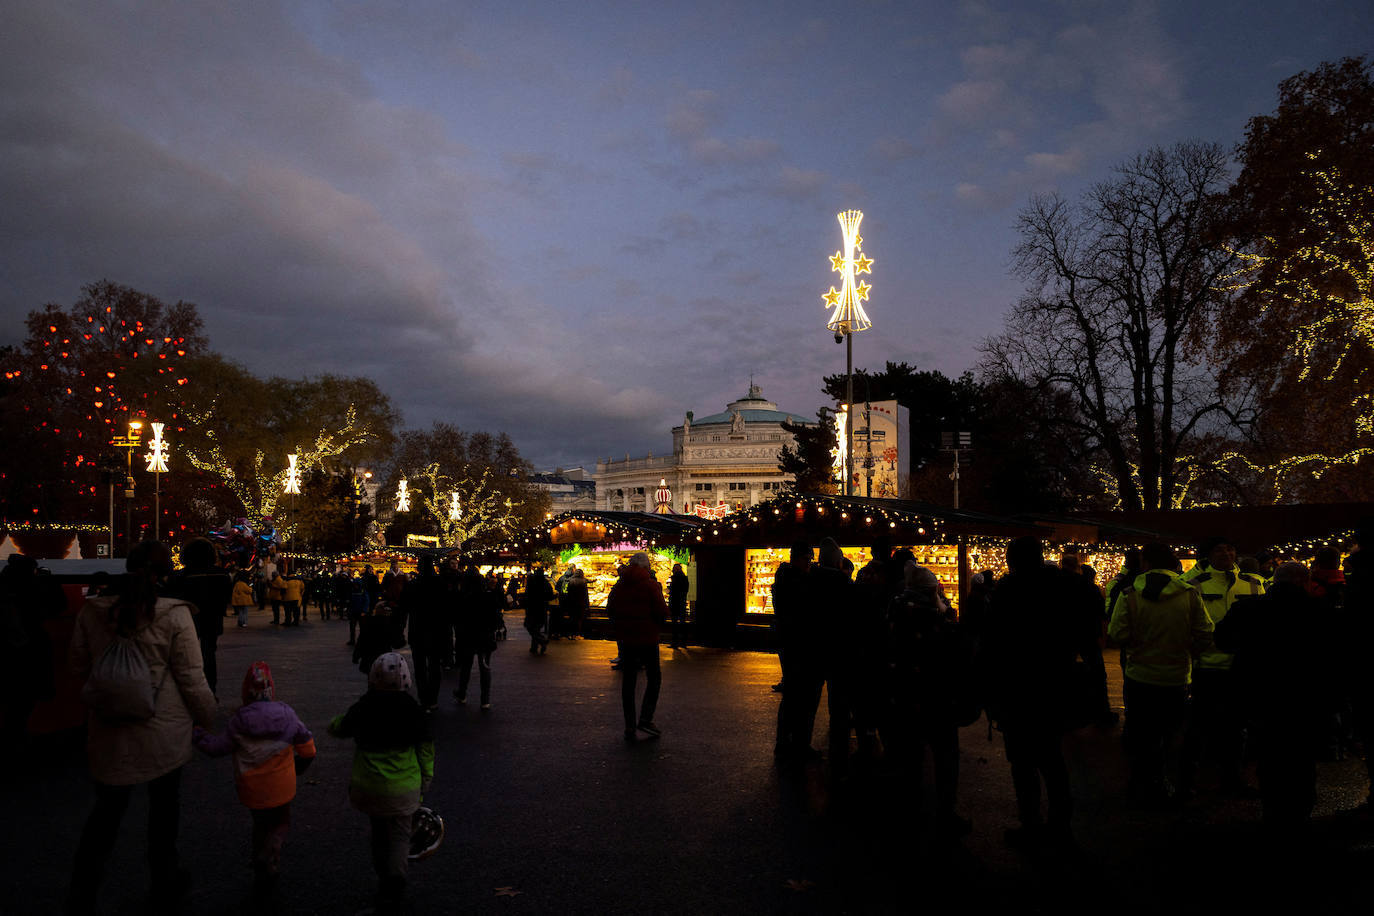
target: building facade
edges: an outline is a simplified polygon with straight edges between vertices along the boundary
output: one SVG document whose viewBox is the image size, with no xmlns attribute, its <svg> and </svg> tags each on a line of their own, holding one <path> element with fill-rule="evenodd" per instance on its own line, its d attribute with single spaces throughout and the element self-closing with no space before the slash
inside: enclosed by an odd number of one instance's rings
<svg viewBox="0 0 1374 916">
<path fill-rule="evenodd" d="M 781 427 L 782 422 L 815 425 L 815 420 L 777 409 L 778 405 L 763 398 L 759 386 L 751 384 L 747 395 L 726 405 L 725 411 L 698 419 L 689 410 L 682 425 L 673 429 L 673 454 L 597 462 L 596 474 L 596 503 L 599 510 L 656 512 L 660 488 L 669 490 L 671 511 L 708 517 L 754 505 L 775 496 L 793 480 L 778 469 L 778 455 L 783 445 L 791 446 L 794 438 Z"/>
<path fill-rule="evenodd" d="M 568 469 L 558 468 L 552 471 L 535 473 L 529 476 L 529 483 L 544 490 L 551 496 L 551 513 L 556 515 L 565 512 L 595 510 L 598 506 L 596 498 L 596 483 L 581 466 Z"/>
</svg>

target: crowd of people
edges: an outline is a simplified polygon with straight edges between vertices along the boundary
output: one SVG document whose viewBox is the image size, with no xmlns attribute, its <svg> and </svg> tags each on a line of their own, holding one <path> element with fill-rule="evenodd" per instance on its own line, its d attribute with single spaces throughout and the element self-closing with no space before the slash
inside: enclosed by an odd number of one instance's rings
<svg viewBox="0 0 1374 916">
<path fill-rule="evenodd" d="M 1229 539 L 1203 542 L 1188 572 L 1170 546 L 1158 542 L 1127 552 L 1123 568 L 1100 588 L 1094 571 L 1069 554 L 1051 564 L 1040 541 L 1026 536 L 1007 544 L 1005 575 L 975 574 L 956 614 L 935 573 L 880 539 L 857 571 L 833 538 L 796 543 L 774 576 L 773 601 L 783 676 L 774 751 L 781 768 L 801 768 L 823 759 L 837 794 L 876 766 L 899 768 L 918 808 L 926 751 L 933 762 L 935 837 L 951 843 L 972 829 L 958 808 L 959 730 L 985 716 L 1003 737 L 1020 822 L 1004 839 L 1017 848 L 1072 847 L 1074 804 L 1061 740 L 1069 729 L 1117 725 L 1107 694 L 1105 646 L 1120 649 L 1126 716 L 1121 739 L 1129 762 L 1131 802 L 1148 807 L 1175 807 L 1198 795 L 1260 796 L 1265 826 L 1278 838 L 1299 835 L 1314 806 L 1318 758 L 1374 747 L 1374 677 L 1360 656 L 1374 632 L 1374 564 L 1363 529 L 1349 557 L 1324 548 L 1311 565 L 1237 556 Z M 103 872 L 134 788 L 147 786 L 152 906 L 173 905 L 187 890 L 175 850 L 181 775 L 194 747 L 211 756 L 232 755 L 239 798 L 250 811 L 255 896 L 270 903 L 275 890 L 297 774 L 316 756 L 313 734 L 288 705 L 278 702 L 269 663 L 255 662 L 241 680 L 240 705 L 221 734 L 211 733 L 217 707 L 216 643 L 228 614 L 243 624 L 245 607 L 274 605 L 273 626 L 294 626 L 312 602 L 322 618 L 347 617 L 352 660 L 367 677 L 367 694 L 328 724 L 329 734 L 356 742 L 348 797 L 370 820 L 381 908 L 404 900 L 412 821 L 435 774 L 431 726 L 444 670 L 458 670 L 454 701 L 466 705 L 475 662 L 481 712 L 491 710 L 491 655 L 505 635 L 504 611 L 521 606 L 533 656 L 545 655 L 551 638 L 578 638 L 587 613 L 585 576 L 573 568 L 552 584 L 537 566 L 510 583 L 466 565 L 423 557 L 416 572 L 290 574 L 269 559 L 252 570 L 224 569 L 211 542 L 193 539 L 182 550 L 183 569 L 174 571 L 166 545 L 145 541 L 130 552 L 126 575 L 93 592 L 77 617 L 69 658 L 89 708 L 87 752 L 97 798 L 77 846 L 67 911 L 93 912 Z M 687 579 L 676 566 L 665 591 L 644 552 L 622 564 L 606 605 L 618 646 L 625 740 L 660 737 L 654 718 L 662 682 L 658 652 L 664 628 L 681 644 Z M 12 560 L 0 582 L 7 597 L 43 591 L 24 561 Z M 811 743 L 823 690 L 828 704 L 829 734 L 825 753 Z M 1257 761 L 1258 789 L 1242 776 L 1246 756 Z"/>
<path fill-rule="evenodd" d="M 1127 552 L 1123 569 L 1100 588 L 1094 571 L 1069 554 L 1047 563 L 1041 542 L 1029 536 L 1009 542 L 1006 575 L 977 574 L 956 615 L 937 577 L 906 552 L 876 542 L 870 562 L 856 573 L 834 540 L 796 543 L 775 574 L 773 596 L 783 673 L 775 755 L 787 767 L 823 756 L 810 744 L 823 684 L 829 703 L 829 775 L 842 788 L 853 767 L 883 758 L 911 775 L 917 802 L 925 749 L 934 763 L 935 836 L 953 840 L 971 827 L 957 812 L 958 731 L 984 712 L 1003 737 L 1021 824 L 1007 832 L 1006 843 L 1020 848 L 1073 847 L 1073 798 L 1061 740 L 1071 728 L 1115 726 L 1118 719 L 1107 698 L 1104 647 L 1120 651 L 1126 716 L 1122 737 L 1131 772 L 1131 802 L 1149 808 L 1179 807 L 1200 794 L 1261 798 L 1264 825 L 1276 839 L 1299 837 L 1316 801 L 1316 760 L 1374 749 L 1374 676 L 1362 657 L 1374 631 L 1374 555 L 1360 548 L 1374 532 L 1361 531 L 1343 570 L 1335 548 L 1323 548 L 1310 567 L 1269 557 L 1239 558 L 1229 538 L 1205 540 L 1188 572 L 1171 546 L 1155 542 Z M 1250 786 L 1242 776 L 1244 759 L 1256 760 L 1259 786 Z"/>
</svg>

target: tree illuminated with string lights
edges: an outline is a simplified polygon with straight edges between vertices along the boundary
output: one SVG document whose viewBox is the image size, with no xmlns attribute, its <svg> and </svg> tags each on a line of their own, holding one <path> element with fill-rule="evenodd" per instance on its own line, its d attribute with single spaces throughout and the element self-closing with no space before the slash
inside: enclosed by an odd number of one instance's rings
<svg viewBox="0 0 1374 916">
<path fill-rule="evenodd" d="M 103 514 L 100 468 L 112 455 L 111 441 L 124 432 L 130 419 L 153 419 L 166 423 L 169 433 L 183 431 L 187 360 L 206 351 L 201 322 L 195 306 L 181 301 L 169 306 L 153 296 L 106 280 L 85 286 L 76 302 L 67 309 L 52 303 L 28 314 L 26 339 L 2 367 L 7 384 L 4 421 L 8 456 L 4 473 L 4 511 L 9 517 L 69 521 L 100 518 Z"/>
</svg>

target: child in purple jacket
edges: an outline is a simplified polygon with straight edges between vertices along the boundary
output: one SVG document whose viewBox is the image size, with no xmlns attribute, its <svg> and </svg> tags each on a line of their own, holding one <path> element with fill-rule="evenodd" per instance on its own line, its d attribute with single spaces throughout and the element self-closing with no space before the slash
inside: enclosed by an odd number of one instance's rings
<svg viewBox="0 0 1374 916">
<path fill-rule="evenodd" d="M 196 747 L 214 758 L 233 753 L 235 782 L 240 800 L 249 808 L 252 816 L 252 838 L 255 897 L 265 902 L 274 895 L 279 876 L 280 856 L 288 828 L 290 803 L 296 792 L 296 776 L 312 762 L 317 752 L 311 733 L 290 706 L 276 700 L 270 668 L 264 661 L 253 662 L 244 678 L 242 688 L 243 705 L 232 716 L 223 735 L 215 735 L 197 728 L 193 737 Z"/>
</svg>

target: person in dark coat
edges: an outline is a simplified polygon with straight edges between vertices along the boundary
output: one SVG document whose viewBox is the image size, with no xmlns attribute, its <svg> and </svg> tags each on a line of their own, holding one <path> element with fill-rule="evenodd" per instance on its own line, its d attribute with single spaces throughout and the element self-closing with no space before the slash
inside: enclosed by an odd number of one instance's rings
<svg viewBox="0 0 1374 916">
<path fill-rule="evenodd" d="M 219 564 L 218 551 L 207 538 L 194 538 L 186 543 L 181 550 L 182 569 L 170 576 L 165 589 L 166 596 L 183 600 L 191 604 L 195 611 L 193 620 L 200 644 L 206 680 L 212 692 L 216 690 L 217 678 L 216 654 L 218 637 L 223 634 L 223 620 L 233 593 L 233 579 Z"/>
<path fill-rule="evenodd" d="M 548 602 L 554 598 L 554 591 L 547 579 L 542 568 L 536 566 L 529 573 L 526 580 L 523 601 L 525 613 L 524 626 L 531 638 L 530 654 L 546 655 L 549 640 L 548 627 Z"/>
<path fill-rule="evenodd" d="M 653 575 L 650 558 L 642 551 L 631 557 L 608 596 L 607 609 L 620 650 L 620 669 L 622 673 L 622 704 L 627 742 L 636 740 L 638 730 L 656 739 L 661 733 L 653 720 L 661 688 L 661 671 L 659 661 L 659 635 L 667 610 L 662 588 Z M 642 704 L 636 717 L 636 683 L 638 670 L 642 667 L 646 674 L 646 687 Z"/>
<path fill-rule="evenodd" d="M 0 739 L 4 740 L 6 751 L 0 766 L 16 768 L 30 759 L 23 753 L 27 742 L 27 723 L 38 701 L 52 699 L 55 693 L 55 678 L 52 643 L 43 622 L 61 615 L 67 605 L 61 587 L 49 576 L 39 574 L 37 564 L 33 558 L 17 553 L 10 555 L 0 575 L 0 642 L 6 662 L 0 674 Z"/>
<path fill-rule="evenodd" d="M 1306 824 L 1316 800 L 1315 754 L 1331 695 L 1325 651 L 1330 639 L 1316 600 L 1308 593 L 1309 571 L 1301 563 L 1282 563 L 1275 571 L 1272 588 L 1263 595 L 1237 604 L 1214 628 L 1217 648 L 1234 654 L 1233 677 L 1255 745 L 1264 821 L 1268 826 L 1287 833 Z"/>
<path fill-rule="evenodd" d="M 490 711 L 491 675 L 491 657 L 497 646 L 496 633 L 502 626 L 502 611 L 504 603 L 500 592 L 489 590 L 477 569 L 470 565 L 461 571 L 455 610 L 454 625 L 457 664 L 459 669 L 459 686 L 451 692 L 459 704 L 466 703 L 473 661 L 477 661 L 479 672 L 480 708 L 484 713 Z"/>
<path fill-rule="evenodd" d="M 1345 566 L 1345 592 L 1343 608 L 1336 622 L 1333 642 L 1344 655 L 1339 664 L 1346 700 L 1350 706 L 1353 731 L 1364 748 L 1369 784 L 1368 795 L 1362 806 L 1366 812 L 1374 812 L 1374 734 L 1374 665 L 1368 664 L 1369 647 L 1374 644 L 1374 519 L 1363 521 L 1356 530 L 1355 547 L 1347 558 Z"/>
<path fill-rule="evenodd" d="M 793 662 L 805 659 L 805 650 L 795 650 L 801 653 L 793 657 L 800 619 L 803 615 L 808 577 L 807 572 L 812 560 L 812 549 L 806 540 L 798 540 L 792 544 L 788 560 L 780 563 L 775 571 L 772 589 L 774 623 L 782 675 L 781 685 L 786 688 L 789 669 Z M 798 761 L 817 755 L 810 743 L 817 697 L 810 708 L 811 718 L 809 723 L 803 721 L 791 708 L 804 702 L 800 695 L 791 703 L 785 690 L 781 695 L 777 719 L 777 730 L 774 754 L 780 760 Z M 797 734 L 795 729 L 805 727 L 805 734 Z"/>
<path fill-rule="evenodd" d="M 989 716 L 1000 726 L 1011 771 L 1021 826 L 1007 831 L 1006 839 L 1009 845 L 1031 847 L 1047 842 L 1065 845 L 1072 844 L 1071 819 L 1073 808 L 1068 771 L 1061 745 L 1070 709 L 1074 665 L 1088 635 L 1068 600 L 1067 573 L 1045 564 L 1040 540 L 1029 535 L 1012 541 L 1005 552 L 1010 572 L 996 584 L 983 634 L 982 651 Z M 1048 824 L 1042 821 L 1040 803 L 1042 778 L 1048 800 Z"/>
<path fill-rule="evenodd" d="M 671 648 L 685 648 L 685 633 L 687 618 L 687 596 L 690 584 L 687 576 L 682 569 L 681 564 L 675 563 L 669 580 L 668 591 L 668 607 L 671 624 Z"/>
<path fill-rule="evenodd" d="M 938 838 L 948 841 L 968 833 L 971 824 L 956 813 L 959 745 L 957 716 L 965 699 L 958 692 L 966 687 L 972 659 L 971 645 L 955 622 L 953 610 L 942 592 L 937 575 L 912 559 L 904 564 L 904 590 L 890 602 L 886 614 L 887 692 L 891 702 L 884 718 L 882 733 L 884 748 L 889 758 L 909 768 L 913 797 L 919 811 L 926 746 L 930 748 L 934 769 L 936 804 L 935 831 Z"/>
<path fill-rule="evenodd" d="M 796 685 L 789 679 L 786 684 L 789 714 L 795 717 L 789 731 L 798 748 L 804 752 L 808 749 L 822 686 L 826 686 L 830 719 L 829 754 L 832 779 L 846 776 L 858 658 L 858 635 L 849 624 L 854 602 L 854 587 L 842 551 L 833 539 L 826 537 L 820 543 L 818 562 L 807 567 L 805 599 L 795 619 L 789 618 L 787 626 L 794 633 L 789 639 L 788 677 L 797 674 Z"/>
<path fill-rule="evenodd" d="M 452 600 L 446 580 L 438 574 L 433 557 L 421 557 L 418 576 L 404 585 L 400 600 L 401 619 L 412 653 L 418 699 L 422 708 L 429 712 L 436 710 L 442 674 L 442 662 L 451 653 L 449 620 Z"/>
<path fill-rule="evenodd" d="M 580 568 L 572 566 L 572 575 L 568 578 L 564 599 L 567 603 L 570 638 L 582 639 L 584 622 L 590 610 L 589 590 L 587 578 Z"/>
</svg>

